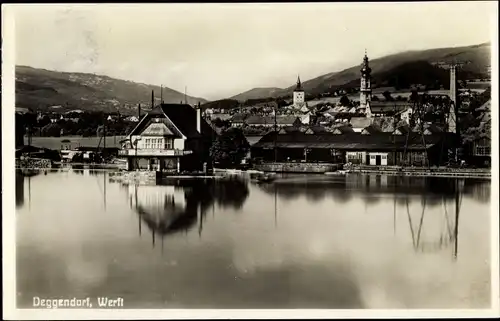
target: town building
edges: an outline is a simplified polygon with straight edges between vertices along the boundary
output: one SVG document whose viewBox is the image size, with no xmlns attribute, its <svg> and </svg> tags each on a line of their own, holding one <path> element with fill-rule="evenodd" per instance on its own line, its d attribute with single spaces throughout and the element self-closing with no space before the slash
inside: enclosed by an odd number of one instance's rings
<svg viewBox="0 0 500 321">
<path fill-rule="evenodd" d="M 412 132 L 407 135 L 396 135 L 392 133 L 380 132 L 369 134 L 354 133 L 338 134 L 329 132 L 319 133 L 312 135 L 298 131 L 277 134 L 273 132 L 262 137 L 260 141 L 252 146 L 252 157 L 264 162 L 312 162 L 335 163 L 348 163 L 379 166 L 395 165 L 422 166 L 443 165 L 447 160 L 447 150 L 455 143 L 447 132 L 437 135 L 427 136 L 424 141 L 421 134 Z"/>
<path fill-rule="evenodd" d="M 248 116 L 248 115 L 243 113 L 239 113 L 232 116 L 230 120 L 232 128 L 233 127 L 239 128 L 244 126 L 245 124 L 245 120 Z"/>
<path fill-rule="evenodd" d="M 366 111 L 366 117 L 370 118 L 373 117 L 394 117 L 397 115 L 404 115 L 404 117 L 409 119 L 411 115 L 412 111 L 412 103 L 407 101 L 388 101 L 384 100 L 382 101 L 372 101 L 367 104 Z"/>
<path fill-rule="evenodd" d="M 201 109 L 185 104 L 160 104 L 144 116 L 134 129 L 130 132 L 123 142 L 119 155 L 127 159 L 127 170 L 146 169 L 160 171 L 171 171 L 175 172 L 184 171 L 203 170 L 203 164 L 209 164 L 209 149 L 217 134 L 201 116 Z"/>
<path fill-rule="evenodd" d="M 373 120 L 369 118 L 365 117 L 353 117 L 349 119 L 349 123 L 352 128 L 354 132 L 360 132 L 365 128 L 372 124 Z"/>
</svg>

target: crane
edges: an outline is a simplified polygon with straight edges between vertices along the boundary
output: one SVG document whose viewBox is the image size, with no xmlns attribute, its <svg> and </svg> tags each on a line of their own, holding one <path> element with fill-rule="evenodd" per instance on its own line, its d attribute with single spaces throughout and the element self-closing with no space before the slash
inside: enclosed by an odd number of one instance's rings
<svg viewBox="0 0 500 321">
<path fill-rule="evenodd" d="M 458 109 L 457 106 L 457 87 L 456 89 L 457 79 L 456 74 L 458 69 L 467 64 L 471 63 L 471 61 L 467 60 L 465 61 L 439 62 L 433 63 L 433 65 L 441 68 L 450 70 L 450 93 L 451 105 L 446 120 L 447 125 L 446 127 L 448 132 L 457 133 L 457 122 L 456 118 Z"/>
</svg>

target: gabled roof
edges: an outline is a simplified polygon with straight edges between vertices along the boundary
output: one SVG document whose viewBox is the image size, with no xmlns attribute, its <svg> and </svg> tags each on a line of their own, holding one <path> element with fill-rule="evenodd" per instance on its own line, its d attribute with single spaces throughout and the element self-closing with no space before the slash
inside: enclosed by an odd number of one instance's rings
<svg viewBox="0 0 500 321">
<path fill-rule="evenodd" d="M 371 124 L 363 129 L 362 132 L 364 134 L 373 134 L 377 133 L 382 132 L 380 128 L 376 125 L 375 124 Z"/>
<path fill-rule="evenodd" d="M 407 125 L 401 125 L 403 126 L 398 126 L 392 133 L 395 135 L 406 135 L 409 131 L 410 133 L 410 127 Z"/>
<path fill-rule="evenodd" d="M 143 136 L 172 136 L 174 135 L 172 131 L 167 127 L 165 123 L 161 122 L 157 123 L 153 122 L 140 134 Z"/>
<path fill-rule="evenodd" d="M 354 133 L 354 129 L 353 131 L 352 127 L 345 125 L 340 126 L 336 127 L 333 131 L 334 134 L 341 134 Z"/>
<path fill-rule="evenodd" d="M 444 131 L 441 128 L 434 124 L 428 124 L 425 129 L 424 132 L 425 133 L 433 134 L 437 133 L 441 133 Z"/>
<path fill-rule="evenodd" d="M 184 104 L 161 104 L 161 108 L 165 114 L 184 135 L 189 138 L 199 137 L 200 135 L 197 130 L 197 122 L 196 109 L 190 105 Z M 201 135 L 212 135 L 214 132 L 212 128 L 206 122 L 201 116 L 200 118 L 201 126 Z"/>
<path fill-rule="evenodd" d="M 478 108 L 477 107 L 476 111 L 490 111 L 491 109 L 491 100 L 488 100 L 487 102 L 482 105 Z"/>
<path fill-rule="evenodd" d="M 201 117 L 200 118 L 201 135 L 197 130 L 197 123 L 196 110 L 192 106 L 185 104 L 162 104 L 157 106 L 140 119 L 138 124 L 131 132 L 128 136 L 135 135 L 142 132 L 145 129 L 151 124 L 153 119 L 157 118 L 159 122 L 164 124 L 173 134 L 186 137 L 187 138 L 196 138 L 202 136 L 209 136 L 217 134 L 206 121 Z"/>
</svg>

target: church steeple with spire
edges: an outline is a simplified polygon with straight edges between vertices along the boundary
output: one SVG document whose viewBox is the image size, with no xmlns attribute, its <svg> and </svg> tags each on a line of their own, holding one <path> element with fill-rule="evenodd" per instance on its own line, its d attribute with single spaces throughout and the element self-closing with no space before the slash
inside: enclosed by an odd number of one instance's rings
<svg viewBox="0 0 500 321">
<path fill-rule="evenodd" d="M 300 79 L 300 75 L 298 75 L 297 81 L 297 85 L 295 91 L 303 91 L 302 88 Z"/>
<path fill-rule="evenodd" d="M 293 105 L 298 108 L 304 106 L 305 102 L 305 95 L 300 79 L 300 75 L 298 75 L 296 88 L 294 89 L 293 96 Z"/>
<path fill-rule="evenodd" d="M 360 108 L 365 109 L 367 108 L 371 99 L 371 69 L 369 66 L 369 61 L 366 50 L 365 48 L 365 53 L 362 64 L 360 72 L 361 72 L 361 76 L 360 97 Z"/>
</svg>

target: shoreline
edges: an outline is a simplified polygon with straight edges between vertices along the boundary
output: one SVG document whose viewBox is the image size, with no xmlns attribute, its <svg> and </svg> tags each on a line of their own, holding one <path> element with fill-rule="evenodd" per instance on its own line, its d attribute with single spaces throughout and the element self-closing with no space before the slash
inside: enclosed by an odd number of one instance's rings
<svg viewBox="0 0 500 321">
<path fill-rule="evenodd" d="M 338 175 L 355 174 L 372 174 L 392 176 L 434 177 L 455 178 L 491 179 L 491 170 L 457 169 L 447 169 L 443 168 L 431 169 L 407 169 L 403 170 L 385 169 L 351 168 L 345 173 L 338 173 Z M 126 173 L 128 171 L 121 171 L 119 165 L 115 164 L 86 164 L 82 163 L 72 164 L 56 164 L 50 168 L 36 167 L 26 167 L 16 166 L 15 170 L 39 170 L 44 171 L 51 170 L 55 170 L 63 168 L 71 169 L 76 165 L 76 169 L 86 169 L 106 171 L 114 171 Z M 222 177 L 219 175 L 183 175 L 176 174 L 172 175 L 165 175 L 164 177 L 180 179 L 186 178 L 195 179 L 209 179 Z M 237 176 L 255 172 L 253 169 L 247 170 L 215 169 L 216 173 L 233 175 Z M 328 175 L 337 172 L 317 173 L 306 173 L 302 172 L 297 174 L 316 175 Z M 280 171 L 274 173 L 285 173 Z M 147 171 L 140 172 L 147 173 Z"/>
<path fill-rule="evenodd" d="M 347 173 L 358 174 L 375 174 L 391 176 L 400 176 L 423 177 L 431 177 L 454 178 L 466 178 L 483 179 L 487 179 L 491 180 L 491 172 L 477 171 L 476 172 L 470 171 L 454 172 L 441 170 L 425 171 L 417 171 L 413 170 L 409 171 L 404 170 L 402 171 L 375 170 L 363 169 L 352 169 Z"/>
</svg>

